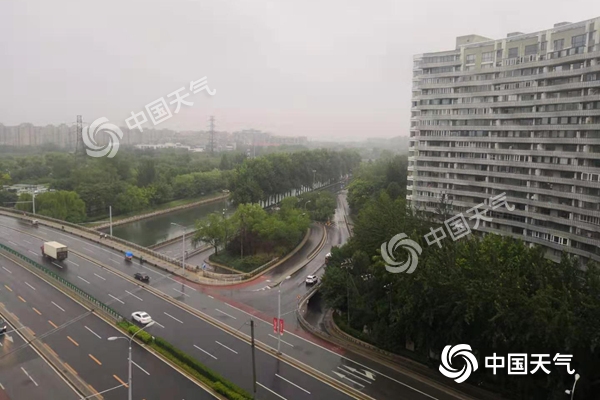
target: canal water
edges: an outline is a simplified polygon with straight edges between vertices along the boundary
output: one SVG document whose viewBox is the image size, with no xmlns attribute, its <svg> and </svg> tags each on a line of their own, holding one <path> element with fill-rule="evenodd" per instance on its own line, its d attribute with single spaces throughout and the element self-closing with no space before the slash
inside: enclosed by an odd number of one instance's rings
<svg viewBox="0 0 600 400">
<path fill-rule="evenodd" d="M 216 212 L 220 214 L 225 210 L 225 215 L 230 215 L 236 210 L 229 200 L 221 200 L 204 204 L 194 207 L 160 215 L 145 219 L 113 227 L 113 235 L 128 241 L 147 247 L 172 238 L 181 236 L 185 227 L 186 233 L 194 231 L 195 221 L 206 218 L 210 214 Z M 340 189 L 340 183 L 323 189 L 334 192 Z M 273 203 L 277 200 L 273 198 Z"/>
</svg>

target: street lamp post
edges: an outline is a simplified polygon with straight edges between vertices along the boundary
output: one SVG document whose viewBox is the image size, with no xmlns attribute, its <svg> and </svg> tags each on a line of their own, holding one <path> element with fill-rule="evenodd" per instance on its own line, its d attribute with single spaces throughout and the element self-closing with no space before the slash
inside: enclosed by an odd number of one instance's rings
<svg viewBox="0 0 600 400">
<path fill-rule="evenodd" d="M 575 378 L 573 386 L 571 390 L 565 390 L 565 393 L 571 395 L 571 400 L 573 400 L 574 396 L 575 388 L 577 382 L 580 378 L 580 376 L 579 374 L 575 374 Z"/>
<path fill-rule="evenodd" d="M 291 276 L 288 276 L 278 284 L 278 319 L 277 323 L 279 324 L 278 330 L 280 330 L 281 310 L 281 286 L 285 280 L 287 280 L 291 278 Z M 277 353 L 281 355 L 280 348 L 281 336 L 281 332 L 279 332 L 278 338 Z"/>
<path fill-rule="evenodd" d="M 128 374 L 128 400 L 132 400 L 132 345 L 132 341 L 135 336 L 139 333 L 153 325 L 154 325 L 155 321 L 152 321 L 145 326 L 145 327 L 140 329 L 134 334 L 130 338 L 119 336 L 121 337 L 109 337 L 108 340 L 113 341 L 119 339 L 124 339 L 129 341 L 129 345 Z"/>
<path fill-rule="evenodd" d="M 313 174 L 313 179 L 312 190 L 314 190 L 315 183 L 315 179 L 316 171 L 315 169 L 312 170 Z"/>
<path fill-rule="evenodd" d="M 309 200 L 305 202 L 304 207 L 303 207 L 306 212 L 306 208 L 307 204 L 311 202 L 311 200 Z"/>
<path fill-rule="evenodd" d="M 32 208 L 34 216 L 36 214 L 35 205 L 35 197 L 37 193 L 37 190 L 35 190 L 32 194 Z"/>
<path fill-rule="evenodd" d="M 183 228 L 183 234 L 182 253 L 182 266 L 184 269 L 184 276 L 185 274 L 185 231 L 186 227 L 183 226 L 176 223 L 171 222 L 171 224 Z"/>
</svg>

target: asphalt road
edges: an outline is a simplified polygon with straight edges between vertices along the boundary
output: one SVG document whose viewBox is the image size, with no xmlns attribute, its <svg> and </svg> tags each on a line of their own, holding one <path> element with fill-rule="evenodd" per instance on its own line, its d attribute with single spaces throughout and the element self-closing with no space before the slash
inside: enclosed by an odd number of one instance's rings
<svg viewBox="0 0 600 400">
<path fill-rule="evenodd" d="M 272 321 L 273 315 L 266 315 L 245 304 L 227 298 L 222 294 L 213 293 L 213 289 L 190 284 L 184 285 L 159 270 L 135 263 L 126 263 L 121 254 L 88 241 L 44 227 L 34 228 L 9 217 L 0 217 L 0 241 L 34 259 L 44 263 L 100 300 L 108 303 L 125 316 L 133 311 L 142 310 L 149 312 L 159 324 L 149 328 L 150 332 L 165 338 L 245 389 L 250 390 L 252 381 L 248 345 L 236 338 L 125 280 L 74 254 L 60 266 L 41 260 L 39 254 L 40 240 L 14 230 L 16 229 L 61 242 L 74 249 L 130 275 L 139 270 L 151 275 L 152 286 L 206 314 L 211 316 L 240 331 L 249 334 L 248 322 L 251 315 L 257 316 L 256 339 L 275 349 L 277 345 L 277 337 L 273 334 Z M 455 399 L 451 395 L 411 377 L 325 343 L 315 343 L 300 331 L 287 331 L 282 338 L 281 351 L 350 387 L 355 388 L 374 398 L 383 399 L 395 398 L 414 399 Z M 348 398 L 344 394 L 261 351 L 257 351 L 259 397 L 267 399 L 301 399 L 313 396 L 330 399 Z M 296 320 L 291 307 L 287 308 L 281 310 L 290 313 L 284 316 L 286 324 Z M 276 292 L 269 289 L 268 300 L 276 305 Z M 324 260 L 325 248 L 313 262 L 316 266 Z M 293 287 L 291 279 L 283 284 L 286 292 Z M 332 234 L 330 245 L 339 241 Z M 301 284 L 297 290 L 305 290 Z M 340 225 L 336 218 L 336 226 Z"/>
<path fill-rule="evenodd" d="M 121 332 L 103 320 L 90 313 L 82 306 L 32 273 L 2 256 L 0 260 L 0 299 L 7 309 L 18 317 L 22 325 L 28 327 L 39 337 L 90 385 L 99 392 L 117 387 L 128 381 L 128 345 L 126 340 L 107 341 L 110 336 L 124 336 Z M 206 391 L 155 356 L 134 343 L 133 350 L 133 394 L 135 399 L 216 399 L 213 395 Z M 72 397 L 62 396 L 62 391 L 53 391 L 48 378 L 39 373 L 39 368 L 26 367 L 27 371 L 40 386 L 47 386 L 42 395 L 27 397 L 23 399 L 37 399 L 48 398 L 49 392 L 54 399 L 68 399 Z M 0 356 L 0 364 L 25 358 L 32 351 L 27 347 L 20 349 L 16 341 L 13 346 L 7 347 L 5 339 L 3 350 L 9 349 L 5 358 Z M 123 386 L 102 394 L 105 399 L 124 399 L 127 395 L 127 388 Z M 27 390 L 35 390 L 28 385 Z M 170 385 L 163 384 L 166 379 Z M 21 382 L 27 381 L 21 377 Z"/>
<path fill-rule="evenodd" d="M 28 346 L 23 338 L 16 332 L 12 326 L 8 325 L 8 333 L 0 337 L 0 399 L 25 400 L 46 398 L 47 393 L 54 393 L 58 399 L 73 400 L 80 398 L 76 391 L 60 376 L 58 372 L 39 355 L 32 347 Z M 12 352 L 15 348 L 23 347 L 21 351 Z M 6 289 L 2 287 L 0 293 Z"/>
</svg>

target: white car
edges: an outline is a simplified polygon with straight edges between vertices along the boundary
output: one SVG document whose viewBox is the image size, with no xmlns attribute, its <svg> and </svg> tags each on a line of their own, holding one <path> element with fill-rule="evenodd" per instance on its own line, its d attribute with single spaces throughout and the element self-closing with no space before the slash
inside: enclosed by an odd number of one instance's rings
<svg viewBox="0 0 600 400">
<path fill-rule="evenodd" d="M 315 284 L 318 282 L 318 277 L 315 275 L 308 275 L 305 282 L 310 285 Z"/>
<path fill-rule="evenodd" d="M 132 318 L 133 320 L 145 325 L 151 322 L 152 320 L 151 316 L 147 313 L 142 311 L 137 311 L 132 313 Z"/>
</svg>

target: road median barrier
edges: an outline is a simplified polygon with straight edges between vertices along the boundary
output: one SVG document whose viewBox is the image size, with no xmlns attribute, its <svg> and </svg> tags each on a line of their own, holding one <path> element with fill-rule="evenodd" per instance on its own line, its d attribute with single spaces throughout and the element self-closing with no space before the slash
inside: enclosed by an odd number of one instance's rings
<svg viewBox="0 0 600 400">
<path fill-rule="evenodd" d="M 137 333 L 136 340 L 143 343 L 147 346 L 145 347 L 153 350 L 178 368 L 183 370 L 189 375 L 225 398 L 231 400 L 248 400 L 253 399 L 251 395 L 239 387 L 202 364 L 192 357 L 177 348 L 161 337 L 155 337 L 144 331 L 138 333 L 141 328 L 131 323 L 126 320 L 122 320 L 116 324 L 130 336 Z"/>
<path fill-rule="evenodd" d="M 218 329 L 219 329 L 248 344 L 252 343 L 249 335 L 245 334 L 206 314 L 186 304 L 175 299 L 152 286 L 141 284 L 132 277 L 112 267 L 91 258 L 86 255 L 73 251 L 77 255 L 103 268 L 124 279 L 128 280 L 156 296 L 172 304 Z M 322 382 L 331 386 L 354 399 L 367 400 L 372 400 L 372 398 L 353 388 L 329 376 L 302 362 L 284 354 L 278 354 L 275 349 L 259 341 L 255 341 L 256 348 L 273 357 L 281 360 L 293 367 Z"/>
</svg>

